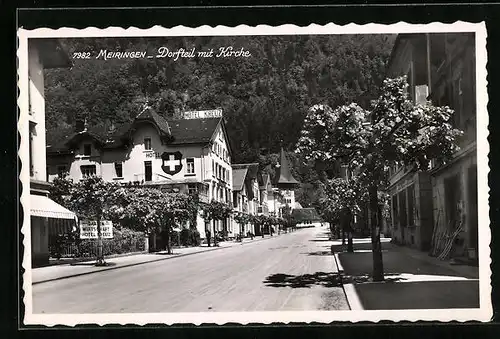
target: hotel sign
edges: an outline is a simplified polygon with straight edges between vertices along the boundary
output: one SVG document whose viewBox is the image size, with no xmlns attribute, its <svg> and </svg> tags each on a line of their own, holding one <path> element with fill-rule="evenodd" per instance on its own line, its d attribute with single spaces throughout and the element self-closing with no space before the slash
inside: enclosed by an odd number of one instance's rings
<svg viewBox="0 0 500 339">
<path fill-rule="evenodd" d="M 146 154 L 145 152 L 145 157 L 148 158 L 153 158 L 160 159 L 161 157 L 160 153 L 158 152 L 147 152 Z"/>
<path fill-rule="evenodd" d="M 188 111 L 184 112 L 184 119 L 194 119 L 207 118 L 211 118 L 222 117 L 222 109 L 216 109 L 212 110 L 192 111 Z"/>
<path fill-rule="evenodd" d="M 84 222 L 80 223 L 80 239 L 98 239 L 97 221 L 91 221 L 89 222 Z M 113 225 L 111 221 L 101 221 L 101 238 L 113 238 Z"/>
</svg>

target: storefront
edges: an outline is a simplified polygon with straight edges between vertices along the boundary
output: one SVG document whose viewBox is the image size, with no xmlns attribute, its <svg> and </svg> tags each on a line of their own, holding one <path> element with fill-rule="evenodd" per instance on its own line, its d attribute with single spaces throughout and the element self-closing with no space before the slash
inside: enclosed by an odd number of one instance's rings
<svg viewBox="0 0 500 339">
<path fill-rule="evenodd" d="M 49 250 L 49 239 L 53 236 L 70 232 L 76 230 L 77 220 L 76 214 L 58 204 L 44 195 L 30 194 L 30 211 L 31 231 L 32 267 L 35 268 L 49 264 L 50 251 Z"/>
</svg>

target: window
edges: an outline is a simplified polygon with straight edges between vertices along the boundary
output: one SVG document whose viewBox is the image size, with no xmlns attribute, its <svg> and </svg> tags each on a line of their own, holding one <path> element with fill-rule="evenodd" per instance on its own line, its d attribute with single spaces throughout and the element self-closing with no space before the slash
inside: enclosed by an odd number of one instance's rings
<svg viewBox="0 0 500 339">
<path fill-rule="evenodd" d="M 398 206 L 397 195 L 393 195 L 395 196 L 392 196 L 392 199 L 393 221 L 394 228 L 397 228 L 398 223 L 399 219 L 398 214 Z"/>
<path fill-rule="evenodd" d="M 150 161 L 146 161 L 144 162 L 145 174 L 145 181 L 152 181 L 152 162 Z"/>
<path fill-rule="evenodd" d="M 194 159 L 195 158 L 187 158 L 186 161 L 186 174 L 195 174 Z"/>
<path fill-rule="evenodd" d="M 403 228 L 407 226 L 407 217 L 406 198 L 406 193 L 404 190 L 398 193 L 399 199 L 399 225 Z"/>
<path fill-rule="evenodd" d="M 114 164 L 115 166 L 115 171 L 116 177 L 120 178 L 124 176 L 123 175 L 122 163 L 118 163 L 118 162 Z"/>
<path fill-rule="evenodd" d="M 84 165 L 80 166 L 82 177 L 86 178 L 87 177 L 96 175 L 96 166 L 94 165 Z"/>
<path fill-rule="evenodd" d="M 188 194 L 195 194 L 197 191 L 196 185 L 194 184 L 188 184 Z"/>
<path fill-rule="evenodd" d="M 212 160 L 212 176 L 215 176 L 216 174 L 215 167 L 215 163 L 213 159 Z"/>
<path fill-rule="evenodd" d="M 83 147 L 83 152 L 84 156 L 90 156 L 91 154 L 91 144 L 84 144 Z"/>
<path fill-rule="evenodd" d="M 236 207 L 234 208 L 238 207 L 238 197 L 237 192 L 233 192 L 233 207 Z"/>
<path fill-rule="evenodd" d="M 147 137 L 148 138 L 144 138 L 144 146 L 145 150 L 151 150 L 152 148 L 151 138 Z"/>
<path fill-rule="evenodd" d="M 408 209 L 408 224 L 409 226 L 413 226 L 415 225 L 414 214 L 414 193 L 415 195 L 414 188 L 414 183 L 407 188 Z"/>
<path fill-rule="evenodd" d="M 447 225 L 452 231 L 456 228 L 458 223 L 460 219 L 460 212 L 459 205 L 461 198 L 461 184 L 459 175 L 456 174 L 449 177 L 444 180 L 445 206 L 445 213 L 447 221 Z"/>
</svg>

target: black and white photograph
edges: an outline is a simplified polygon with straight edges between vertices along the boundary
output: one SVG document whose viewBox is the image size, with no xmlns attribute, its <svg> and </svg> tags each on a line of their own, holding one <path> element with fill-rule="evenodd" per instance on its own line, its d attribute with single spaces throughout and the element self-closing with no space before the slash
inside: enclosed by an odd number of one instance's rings
<svg viewBox="0 0 500 339">
<path fill-rule="evenodd" d="M 18 67 L 21 180 L 26 188 L 19 197 L 26 216 L 18 231 L 23 234 L 24 323 L 38 325 L 185 323 L 247 323 L 405 320 L 458 321 L 488 321 L 492 316 L 490 276 L 490 229 L 488 199 L 488 122 L 486 82 L 486 30 L 484 24 L 458 22 L 451 24 L 337 25 L 169 28 L 45 29 L 19 30 Z"/>
</svg>

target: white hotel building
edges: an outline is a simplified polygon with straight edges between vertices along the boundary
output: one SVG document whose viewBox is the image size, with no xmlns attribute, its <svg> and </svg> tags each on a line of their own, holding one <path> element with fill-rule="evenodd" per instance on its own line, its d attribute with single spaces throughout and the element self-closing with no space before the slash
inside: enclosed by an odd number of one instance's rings
<svg viewBox="0 0 500 339">
<path fill-rule="evenodd" d="M 122 184 L 169 187 L 172 191 L 188 193 L 198 192 L 201 202 L 208 202 L 212 200 L 222 201 L 228 203 L 232 203 L 232 174 L 231 159 L 232 155 L 221 111 L 212 111 L 186 112 L 186 119 L 174 120 L 166 120 L 147 106 L 133 121 L 108 137 L 98 130 L 88 129 L 82 123 L 75 133 L 58 144 L 47 147 L 47 180 L 51 181 L 60 174 L 66 172 L 74 180 L 79 180 L 89 175 L 99 175 L 106 181 L 114 181 Z M 234 227 L 231 217 L 224 221 L 213 221 L 212 230 L 224 231 L 231 238 L 238 230 Z M 199 213 L 196 227 L 204 239 L 206 224 Z M 204 118 L 204 113 L 213 117 Z"/>
</svg>

